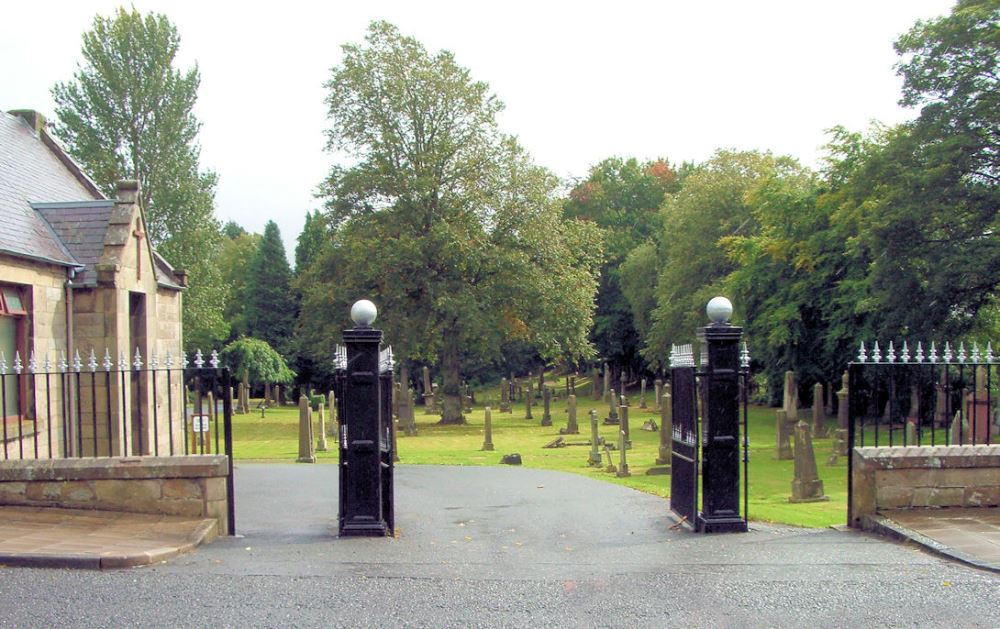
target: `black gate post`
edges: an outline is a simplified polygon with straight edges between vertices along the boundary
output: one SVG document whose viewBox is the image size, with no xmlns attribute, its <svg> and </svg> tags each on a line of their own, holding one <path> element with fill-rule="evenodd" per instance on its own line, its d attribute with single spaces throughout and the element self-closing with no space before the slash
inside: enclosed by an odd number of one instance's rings
<svg viewBox="0 0 1000 629">
<path fill-rule="evenodd" d="M 347 355 L 343 397 L 344 415 L 341 419 L 341 496 L 339 532 L 342 536 L 383 536 L 391 534 L 383 513 L 382 445 L 387 437 L 384 433 L 383 406 L 380 393 L 379 354 L 382 331 L 370 327 L 377 313 L 373 303 L 362 299 L 352 307 L 351 316 L 357 327 L 342 332 Z"/>
<path fill-rule="evenodd" d="M 670 505 L 672 510 L 691 526 L 695 526 L 697 509 L 698 481 L 698 432 L 695 369 L 693 354 L 691 345 L 675 345 L 670 354 L 671 367 L 670 371 L 672 415 Z"/>
<path fill-rule="evenodd" d="M 702 532 L 747 532 L 747 524 L 740 514 L 740 386 L 740 355 L 739 344 L 742 334 L 742 328 L 728 324 L 733 307 L 727 298 L 717 297 L 708 302 L 707 312 L 712 323 L 698 331 L 698 338 L 705 346 L 702 351 L 703 363 L 700 368 L 703 391 L 702 428 L 702 511 L 698 514 L 697 529 Z"/>
</svg>

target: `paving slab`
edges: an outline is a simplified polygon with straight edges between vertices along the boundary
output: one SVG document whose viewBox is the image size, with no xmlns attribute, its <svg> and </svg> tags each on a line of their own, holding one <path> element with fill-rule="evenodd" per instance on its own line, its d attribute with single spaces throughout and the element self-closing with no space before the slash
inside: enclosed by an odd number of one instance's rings
<svg viewBox="0 0 1000 629">
<path fill-rule="evenodd" d="M 992 507 L 972 508 L 930 508 L 881 511 L 871 522 L 878 531 L 896 538 L 911 541 L 939 554 L 976 567 L 1000 573 L 1000 508 Z"/>
<path fill-rule="evenodd" d="M 0 565 L 15 566 L 105 569 L 147 565 L 174 557 L 216 537 L 218 528 L 215 520 L 186 518 L 173 516 L 41 507 L 0 506 Z"/>
</svg>

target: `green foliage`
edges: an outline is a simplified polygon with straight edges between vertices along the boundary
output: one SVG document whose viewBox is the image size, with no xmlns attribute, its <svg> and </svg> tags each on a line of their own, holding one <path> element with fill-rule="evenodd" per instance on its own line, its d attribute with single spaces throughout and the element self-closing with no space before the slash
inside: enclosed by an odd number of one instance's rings
<svg viewBox="0 0 1000 629">
<path fill-rule="evenodd" d="M 587 341 L 600 244 L 593 226 L 562 220 L 555 197 L 556 181 L 548 172 L 534 165 L 514 139 L 498 131 L 495 118 L 502 106 L 485 83 L 472 81 L 467 70 L 458 66 L 450 52 L 428 53 L 421 44 L 383 21 L 371 24 L 364 46 L 348 45 L 327 86 L 330 121 L 328 147 L 356 157 L 354 166 L 334 168 L 324 187 L 330 222 L 335 228 L 331 241 L 299 282 L 303 290 L 301 325 L 303 343 L 322 353 L 339 336 L 343 321 L 331 320 L 330 312 L 347 314 L 351 302 L 364 296 L 375 300 L 380 310 L 379 323 L 401 357 L 441 361 L 446 422 L 461 421 L 458 367 L 463 355 L 495 356 L 504 339 L 526 339 L 546 357 L 586 355 L 591 350 Z"/>
<path fill-rule="evenodd" d="M 753 233 L 757 226 L 745 198 L 752 185 L 762 177 L 799 167 L 791 158 L 775 157 L 768 153 L 719 151 L 709 161 L 694 168 L 686 177 L 680 190 L 666 197 L 661 211 L 664 227 L 661 241 L 662 255 L 656 292 L 657 300 L 643 354 L 651 364 L 665 366 L 671 344 L 690 342 L 694 337 L 696 328 L 705 324 L 704 308 L 708 300 L 722 292 L 725 277 L 737 267 L 727 255 L 722 243 L 723 238 Z"/>
<path fill-rule="evenodd" d="M 298 237 L 295 253 L 295 275 L 298 276 L 313 263 L 320 253 L 323 247 L 329 240 L 329 231 L 326 225 L 325 219 L 317 209 L 314 213 L 307 212 L 304 225 L 302 231 Z"/>
<path fill-rule="evenodd" d="M 667 160 L 662 159 L 641 163 L 635 159 L 609 158 L 594 166 L 586 179 L 572 189 L 564 205 L 565 216 L 590 221 L 602 228 L 605 255 L 601 269 L 594 322 L 591 337 L 601 357 L 615 364 L 634 369 L 640 368 L 638 326 L 646 324 L 646 313 L 633 309 L 623 293 L 624 278 L 620 267 L 631 251 L 657 237 L 661 227 L 658 210 L 666 194 L 677 191 L 679 184 L 678 176 Z M 652 281 L 655 276 L 628 278 L 631 282 Z M 637 325 L 638 318 L 644 319 Z"/>
<path fill-rule="evenodd" d="M 218 267 L 222 277 L 222 285 L 226 287 L 224 314 L 231 327 L 231 339 L 249 333 L 246 317 L 246 297 L 247 286 L 255 282 L 251 273 L 251 265 L 261 244 L 262 237 L 258 234 L 250 233 L 231 221 L 224 227 L 224 233 L 227 237 L 223 241 L 218 257 Z"/>
<path fill-rule="evenodd" d="M 224 292 L 213 258 L 220 241 L 219 226 L 213 215 L 216 174 L 199 170 L 199 149 L 196 140 L 200 125 L 193 113 L 200 77 L 196 66 L 184 72 L 173 67 L 180 40 L 176 29 L 165 16 L 118 9 L 113 17 L 95 17 L 91 30 L 83 35 L 83 64 L 78 67 L 73 81 L 56 84 L 52 90 L 57 117 L 51 129 L 106 194 L 112 197 L 119 179 L 138 179 L 141 183 L 140 197 L 151 242 L 174 267 L 188 270 L 190 287 L 183 298 L 186 347 L 210 347 L 229 333 L 222 315 Z"/>
<path fill-rule="evenodd" d="M 288 355 L 296 316 L 296 302 L 290 286 L 291 274 L 278 227 L 273 221 L 269 221 L 249 266 L 243 293 L 244 318 L 248 335 L 265 341 L 283 355 Z"/>
<path fill-rule="evenodd" d="M 227 345 L 220 353 L 220 357 L 224 365 L 230 367 L 238 379 L 247 378 L 250 383 L 255 384 L 271 383 L 276 384 L 284 384 L 292 381 L 295 375 L 288 367 L 281 355 L 263 340 L 252 338 L 243 337 Z"/>
</svg>

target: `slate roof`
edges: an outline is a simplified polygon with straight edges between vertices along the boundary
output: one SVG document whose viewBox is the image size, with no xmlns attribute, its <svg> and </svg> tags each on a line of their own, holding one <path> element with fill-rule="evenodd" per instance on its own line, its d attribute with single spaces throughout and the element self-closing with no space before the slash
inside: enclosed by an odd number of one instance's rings
<svg viewBox="0 0 1000 629">
<path fill-rule="evenodd" d="M 95 264 L 99 261 L 103 252 L 103 243 L 114 201 L 103 196 L 95 185 L 44 130 L 38 134 L 22 117 L 0 112 L 0 253 L 49 262 L 80 269 L 73 283 L 78 286 L 92 286 L 96 284 Z M 169 264 L 149 247 L 158 283 L 162 286 L 179 289 L 180 283 Z"/>
<path fill-rule="evenodd" d="M 89 188 L 74 175 L 23 119 L 0 111 L 0 252 L 54 263 L 66 266 L 75 266 L 79 264 L 58 238 L 51 228 L 31 206 L 31 202 L 75 201 L 101 199 L 99 193 Z"/>
</svg>

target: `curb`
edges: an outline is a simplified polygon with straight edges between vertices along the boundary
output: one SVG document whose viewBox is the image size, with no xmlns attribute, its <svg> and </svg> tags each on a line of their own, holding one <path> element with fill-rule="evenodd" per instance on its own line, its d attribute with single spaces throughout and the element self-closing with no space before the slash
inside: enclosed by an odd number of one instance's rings
<svg viewBox="0 0 1000 629">
<path fill-rule="evenodd" d="M 1000 574 L 1000 565 L 984 562 L 952 548 L 922 534 L 907 528 L 886 517 L 879 515 L 865 516 L 861 520 L 862 528 L 899 541 L 912 542 L 939 556 L 966 564 L 976 568 Z"/>
<path fill-rule="evenodd" d="M 20 553 L 0 552 L 0 566 L 59 569 L 109 570 L 145 566 L 171 559 L 204 543 L 209 543 L 218 537 L 217 520 L 204 520 L 182 545 L 157 547 L 146 551 L 123 554 L 117 554 L 112 552 L 100 553 L 49 554 L 45 553 Z"/>
</svg>

